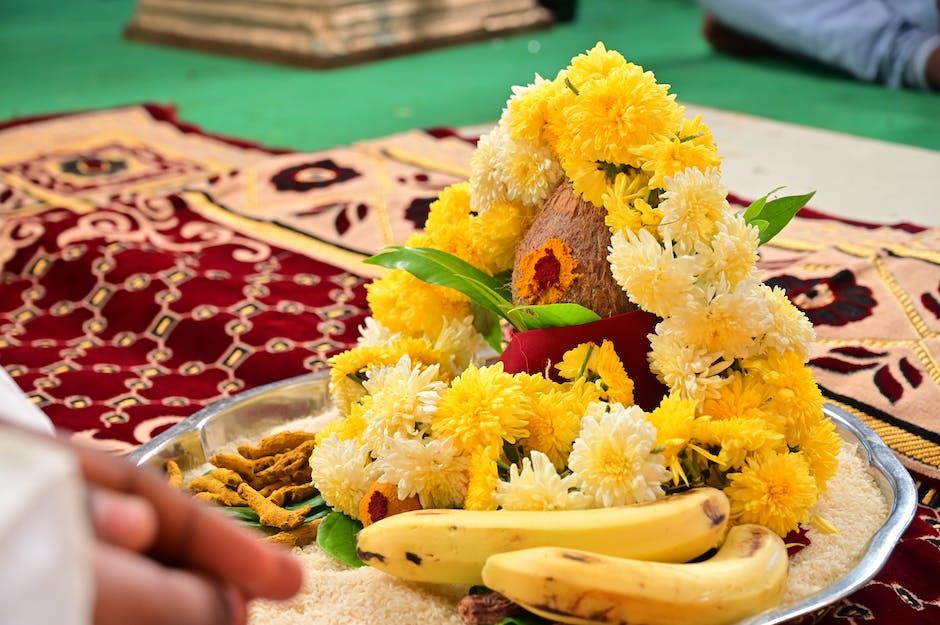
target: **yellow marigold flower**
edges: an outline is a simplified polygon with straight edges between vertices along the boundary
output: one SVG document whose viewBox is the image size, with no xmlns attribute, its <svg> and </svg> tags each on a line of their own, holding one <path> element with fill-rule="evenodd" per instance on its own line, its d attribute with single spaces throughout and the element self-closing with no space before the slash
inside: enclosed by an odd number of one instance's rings
<svg viewBox="0 0 940 625">
<path fill-rule="evenodd" d="M 521 258 L 518 268 L 519 277 L 515 284 L 519 297 L 530 304 L 537 305 L 561 302 L 575 280 L 583 275 L 575 272 L 578 262 L 573 256 L 571 246 L 559 239 L 551 238 L 540 247 L 527 253 Z"/>
<path fill-rule="evenodd" d="M 453 381 L 451 388 L 445 391 L 439 403 L 431 428 L 433 435 L 440 437 L 452 437 L 459 450 L 470 453 L 477 449 L 494 445 L 501 445 L 503 440 L 512 443 L 528 436 L 528 422 L 532 413 L 531 398 L 525 394 L 519 381 L 503 370 L 502 362 L 491 366 L 479 368 L 472 365 Z"/>
<path fill-rule="evenodd" d="M 657 83 L 654 75 L 631 63 L 612 68 L 605 78 L 588 82 L 579 88 L 580 92 L 566 111 L 573 148 L 593 160 L 639 167 L 642 163 L 634 148 L 652 142 L 662 135 L 673 135 L 679 127 L 682 109 L 675 101 L 675 96 L 668 93 L 669 85 Z"/>
<path fill-rule="evenodd" d="M 576 89 L 592 81 L 606 77 L 615 69 L 625 67 L 628 63 L 621 54 L 614 50 L 607 50 L 603 42 L 598 42 L 593 48 L 573 58 L 565 71 L 565 75 Z"/>
<path fill-rule="evenodd" d="M 755 523 L 764 525 L 783 537 L 810 519 L 809 511 L 815 504 L 818 498 L 817 488 L 806 459 L 799 453 L 764 454 L 759 458 L 750 459 L 741 472 L 729 474 L 730 485 L 724 489 L 730 500 L 732 518 L 738 523 Z"/>
<path fill-rule="evenodd" d="M 767 418 L 763 406 L 768 398 L 766 389 L 758 375 L 744 375 L 739 372 L 732 372 L 723 386 L 702 402 L 701 413 L 715 419 L 727 419 L 738 417 L 763 420 Z"/>
<path fill-rule="evenodd" d="M 499 480 L 497 460 L 501 452 L 499 447 L 492 446 L 472 451 L 470 455 L 468 470 L 468 485 L 463 507 L 469 510 L 496 510 L 497 506 L 494 497 Z"/>
<path fill-rule="evenodd" d="M 528 449 L 538 451 L 546 455 L 559 472 L 564 469 L 574 441 L 580 430 L 581 419 L 588 405 L 579 394 L 564 391 L 560 387 L 535 395 L 533 413 L 529 421 L 529 436 L 521 442 Z"/>
<path fill-rule="evenodd" d="M 663 399 L 657 408 L 648 414 L 647 418 L 657 430 L 656 447 L 661 448 L 665 466 L 669 468 L 673 478 L 673 483 L 677 485 L 681 481 L 688 485 L 688 480 L 681 465 L 679 455 L 686 447 L 691 439 L 697 406 L 697 401 L 682 398 L 677 394 L 673 393 Z"/>
<path fill-rule="evenodd" d="M 433 285 L 420 280 L 404 270 L 396 270 L 390 271 L 380 278 L 366 285 L 368 303 L 376 320 L 393 332 L 399 332 L 411 336 L 426 333 L 436 337 L 447 318 L 462 318 L 470 314 L 469 300 L 464 295 L 452 289 Z M 402 297 L 406 292 L 408 297 Z"/>
<path fill-rule="evenodd" d="M 516 249 L 538 212 L 538 208 L 526 206 L 517 202 L 499 202 L 491 206 L 489 210 L 474 219 L 472 234 L 469 238 L 476 249 L 475 256 L 482 260 L 482 264 L 477 267 L 491 275 L 512 268 Z"/>
<path fill-rule="evenodd" d="M 737 417 L 731 417 L 723 420 L 697 419 L 694 428 L 694 439 L 709 448 L 719 448 L 716 462 L 722 470 L 741 467 L 750 455 L 760 452 L 770 452 L 786 449 L 786 443 L 782 434 L 773 429 L 768 423 L 761 419 Z"/>
</svg>

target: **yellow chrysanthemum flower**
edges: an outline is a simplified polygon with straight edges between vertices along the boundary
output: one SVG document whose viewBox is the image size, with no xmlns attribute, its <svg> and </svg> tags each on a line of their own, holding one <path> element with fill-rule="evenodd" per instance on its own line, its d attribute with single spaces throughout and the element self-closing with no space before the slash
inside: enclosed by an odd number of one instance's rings
<svg viewBox="0 0 940 625">
<path fill-rule="evenodd" d="M 688 479 L 681 465 L 679 454 L 684 450 L 691 439 L 696 416 L 697 402 L 689 399 L 685 399 L 676 394 L 670 394 L 661 401 L 658 407 L 648 414 L 647 418 L 657 430 L 656 446 L 661 449 L 665 464 L 670 470 L 675 486 L 681 481 L 688 485 Z"/>
<path fill-rule="evenodd" d="M 621 172 L 616 175 L 613 185 L 602 196 L 603 205 L 607 212 L 605 222 L 612 234 L 627 229 L 637 233 L 643 227 L 655 236 L 659 236 L 657 228 L 662 219 L 662 212 L 652 207 L 645 199 L 649 192 L 649 176 L 642 172 L 631 173 Z"/>
<path fill-rule="evenodd" d="M 674 176 L 688 168 L 694 168 L 703 172 L 711 168 L 719 169 L 721 162 L 710 131 L 701 121 L 701 117 L 697 116 L 694 120 L 683 120 L 681 129 L 674 135 L 662 137 L 651 143 L 636 148 L 635 150 L 641 161 L 641 168 L 651 176 L 650 187 L 662 188 L 666 177 Z"/>
<path fill-rule="evenodd" d="M 786 442 L 782 434 L 774 430 L 768 423 L 761 419 L 736 417 L 731 417 L 723 420 L 699 419 L 694 424 L 693 438 L 704 447 L 720 449 L 714 460 L 722 470 L 737 468 L 743 465 L 747 459 L 755 453 L 779 451 L 786 449 Z"/>
<path fill-rule="evenodd" d="M 564 469 L 574 441 L 579 432 L 582 418 L 589 402 L 585 402 L 580 394 L 562 391 L 560 387 L 534 396 L 533 413 L 529 422 L 529 436 L 521 442 L 528 449 L 538 451 L 546 455 L 558 472 Z"/>
<path fill-rule="evenodd" d="M 517 269 L 519 276 L 514 285 L 518 295 L 524 301 L 533 305 L 550 304 L 562 301 L 575 280 L 581 278 L 582 274 L 574 272 L 579 262 L 573 257 L 571 245 L 559 239 L 552 238 L 539 247 L 522 256 Z"/>
<path fill-rule="evenodd" d="M 500 455 L 500 448 L 495 446 L 474 450 L 470 455 L 468 470 L 468 485 L 463 507 L 469 510 L 496 510 L 497 506 L 494 497 L 499 479 L 497 461 Z"/>
<path fill-rule="evenodd" d="M 811 371 L 804 363 L 800 354 L 794 351 L 783 353 L 772 351 L 760 357 L 748 359 L 743 362 L 745 369 L 759 373 L 766 387 L 769 399 L 765 407 L 770 419 L 775 420 L 776 427 L 786 435 L 788 441 L 802 440 L 806 434 L 806 429 L 822 416 L 822 410 L 825 400 Z"/>
<path fill-rule="evenodd" d="M 574 380 L 581 378 L 594 383 L 600 388 L 602 398 L 607 401 L 630 406 L 634 403 L 634 383 L 627 373 L 611 341 L 605 339 L 599 347 L 594 342 L 582 343 L 565 353 L 560 363 L 556 364 L 556 368 L 562 377 L 568 380 Z"/>
<path fill-rule="evenodd" d="M 489 210 L 474 219 L 471 240 L 475 249 L 474 256 L 482 260 L 478 268 L 491 275 L 510 269 L 513 265 L 516 249 L 538 212 L 538 208 L 526 206 L 517 202 L 499 202 L 492 205 Z"/>
<path fill-rule="evenodd" d="M 593 48 L 573 58 L 563 74 L 565 75 L 576 89 L 592 81 L 606 77 L 615 69 L 624 67 L 628 64 L 622 54 L 614 50 L 607 50 L 603 42 L 598 42 Z"/>
<path fill-rule="evenodd" d="M 397 269 L 390 271 L 380 278 L 366 285 L 368 303 L 374 317 L 389 330 L 411 336 L 422 334 L 438 335 L 446 319 L 462 318 L 471 313 L 468 298 L 455 290 L 430 284 L 419 279 L 406 271 Z M 401 297 L 406 292 L 409 297 Z"/>
<path fill-rule="evenodd" d="M 738 523 L 755 523 L 764 525 L 783 537 L 810 519 L 809 509 L 814 506 L 818 498 L 816 483 L 810 472 L 809 465 L 803 455 L 798 453 L 763 454 L 760 458 L 751 458 L 740 473 L 729 474 L 730 485 L 724 489 L 730 500 L 732 518 Z"/>
<path fill-rule="evenodd" d="M 445 391 L 438 406 L 431 428 L 434 436 L 451 437 L 459 450 L 470 453 L 477 449 L 502 444 L 501 440 L 513 443 L 528 436 L 528 423 L 532 413 L 531 398 L 525 394 L 519 381 L 503 370 L 502 362 L 480 369 L 472 365 L 453 381 L 451 388 Z"/>
<path fill-rule="evenodd" d="M 509 122 L 511 135 L 514 140 L 523 141 L 533 146 L 549 145 L 551 139 L 545 135 L 549 124 L 549 118 L 560 90 L 565 88 L 564 84 L 554 81 L 549 81 L 537 76 L 535 82 L 527 87 L 519 89 L 513 88 L 517 92 L 510 100 L 508 104 Z"/>
<path fill-rule="evenodd" d="M 473 240 L 468 234 L 472 227 L 473 219 L 470 203 L 470 185 L 467 181 L 451 185 L 441 191 L 436 201 L 432 202 L 424 228 L 432 247 L 452 254 L 471 264 L 478 265 L 479 260 Z"/>
<path fill-rule="evenodd" d="M 332 420 L 323 428 L 316 433 L 315 440 L 318 445 L 324 440 L 335 434 L 337 435 L 340 440 L 349 440 L 357 438 L 365 429 L 367 423 L 363 417 L 364 406 L 357 402 L 350 407 L 349 415 Z M 368 395 L 366 397 L 362 399 L 368 399 Z"/>
<path fill-rule="evenodd" d="M 735 418 L 735 417 L 764 420 L 768 418 L 763 406 L 767 400 L 767 390 L 764 386 L 760 377 L 755 375 L 748 376 L 738 372 L 732 372 L 728 377 L 726 382 L 715 393 L 704 400 L 701 405 L 701 413 L 717 420 Z"/>
<path fill-rule="evenodd" d="M 638 167 L 643 163 L 635 151 L 636 147 L 649 143 L 664 135 L 672 135 L 678 130 L 683 109 L 675 101 L 675 96 L 668 93 L 669 85 L 657 83 L 654 74 L 630 62 L 623 66 L 612 68 L 604 78 L 587 82 L 578 88 L 580 92 L 566 111 L 572 149 L 592 160 Z"/>
<path fill-rule="evenodd" d="M 567 177 L 571 180 L 574 191 L 584 200 L 598 207 L 603 207 L 605 194 L 611 193 L 612 184 L 608 179 L 604 169 L 599 165 L 595 159 L 587 158 L 575 149 L 569 151 L 565 148 L 559 147 L 561 163 Z"/>
<path fill-rule="evenodd" d="M 818 418 L 806 429 L 804 434 L 796 442 L 796 446 L 806 459 L 809 465 L 811 473 L 816 481 L 817 487 L 820 493 L 827 491 L 828 481 L 836 474 L 839 465 L 838 456 L 842 447 L 842 439 L 836 430 L 834 422 L 827 418 Z"/>
</svg>

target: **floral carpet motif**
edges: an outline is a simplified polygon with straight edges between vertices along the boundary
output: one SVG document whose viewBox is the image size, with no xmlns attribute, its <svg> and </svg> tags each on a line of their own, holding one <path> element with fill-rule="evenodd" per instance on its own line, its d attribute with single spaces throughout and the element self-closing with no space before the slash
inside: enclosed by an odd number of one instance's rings
<svg viewBox="0 0 940 625">
<path fill-rule="evenodd" d="M 211 402 L 266 383 L 325 368 L 327 359 L 357 340 L 357 327 L 368 313 L 364 288 L 373 271 L 360 260 L 385 246 L 403 243 L 424 221 L 438 190 L 468 176 L 472 141 L 450 130 L 417 131 L 311 154 L 267 149 L 247 142 L 209 135 L 177 119 L 170 107 L 144 106 L 56 117 L 16 120 L 0 124 L 0 363 L 64 433 L 105 450 L 123 454 Z M 783 287 L 814 324 L 818 335 L 810 362 L 827 399 L 864 420 L 890 445 L 919 481 L 921 501 L 917 516 L 878 578 L 837 605 L 819 622 L 835 624 L 940 622 L 940 590 L 933 582 L 940 573 L 940 419 L 935 410 L 940 401 L 940 228 L 852 223 L 806 209 L 762 250 L 761 267 L 768 283 Z"/>
</svg>

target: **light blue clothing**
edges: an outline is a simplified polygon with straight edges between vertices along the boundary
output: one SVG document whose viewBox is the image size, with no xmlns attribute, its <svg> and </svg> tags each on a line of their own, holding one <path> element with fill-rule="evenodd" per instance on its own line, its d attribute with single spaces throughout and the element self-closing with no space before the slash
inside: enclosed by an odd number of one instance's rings
<svg viewBox="0 0 940 625">
<path fill-rule="evenodd" d="M 781 49 L 845 71 L 862 80 L 883 83 L 891 87 L 929 88 L 925 70 L 928 57 L 940 44 L 940 18 L 936 0 L 698 0 L 699 4 L 723 24 L 738 31 L 769 42 Z"/>
</svg>

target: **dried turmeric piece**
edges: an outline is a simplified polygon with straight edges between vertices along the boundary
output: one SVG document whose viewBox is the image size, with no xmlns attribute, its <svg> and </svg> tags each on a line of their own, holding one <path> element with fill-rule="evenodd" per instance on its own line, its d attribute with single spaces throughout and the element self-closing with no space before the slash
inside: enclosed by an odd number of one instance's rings
<svg viewBox="0 0 940 625">
<path fill-rule="evenodd" d="M 289 451 L 279 454 L 275 462 L 270 466 L 256 473 L 256 477 L 260 479 L 267 479 L 271 476 L 278 475 L 276 476 L 284 475 L 288 476 L 301 470 L 309 465 L 309 457 L 316 442 L 312 439 L 304 442 Z"/>
<path fill-rule="evenodd" d="M 238 485 L 244 481 L 243 477 L 235 471 L 225 468 L 217 468 L 210 471 L 210 475 L 211 475 L 230 488 L 236 489 Z"/>
<path fill-rule="evenodd" d="M 246 501 L 235 491 L 210 474 L 195 477 L 189 484 L 189 489 L 195 492 L 207 492 L 215 494 L 222 498 L 225 504 L 229 506 L 238 505 L 245 505 Z"/>
<path fill-rule="evenodd" d="M 294 449 L 306 441 L 313 440 L 316 435 L 314 433 L 299 431 L 282 431 L 263 438 L 256 446 L 244 445 L 238 447 L 238 452 L 243 456 L 250 459 L 254 459 L 277 454 Z"/>
<path fill-rule="evenodd" d="M 177 462 L 171 459 L 166 462 L 165 469 L 169 485 L 175 488 L 183 488 L 183 474 Z"/>
<path fill-rule="evenodd" d="M 290 530 L 277 532 L 266 537 L 265 540 L 275 543 L 293 547 L 302 547 L 308 545 L 316 539 L 318 528 L 323 519 L 319 518 L 303 524 L 297 528 Z"/>
<path fill-rule="evenodd" d="M 284 530 L 292 530 L 303 524 L 306 515 L 312 507 L 306 506 L 293 511 L 278 506 L 266 498 L 247 483 L 243 483 L 238 486 L 238 493 L 258 515 L 260 524 Z"/>
<path fill-rule="evenodd" d="M 278 488 L 272 492 L 267 496 L 269 500 L 278 505 L 282 506 L 305 500 L 317 493 L 317 487 L 312 483 L 300 484 L 292 483 Z"/>
<path fill-rule="evenodd" d="M 417 496 L 412 496 L 403 500 L 399 499 L 397 485 L 393 483 L 381 482 L 375 482 L 369 489 L 361 500 L 359 506 L 360 519 L 365 527 L 388 516 L 408 511 L 421 509 L 421 505 Z"/>
<path fill-rule="evenodd" d="M 280 489 L 292 485 L 289 479 L 285 478 L 282 478 L 271 484 L 268 484 L 259 488 L 252 485 L 263 497 L 270 497 L 275 492 Z"/>
<path fill-rule="evenodd" d="M 205 491 L 201 491 L 194 494 L 194 498 L 203 502 L 221 506 L 227 505 L 223 497 L 215 493 Z"/>
<path fill-rule="evenodd" d="M 236 454 L 228 453 L 217 453 L 210 458 L 210 463 L 219 468 L 226 468 L 234 471 L 240 475 L 245 481 L 251 482 L 254 478 L 256 469 L 253 461 Z"/>
</svg>

